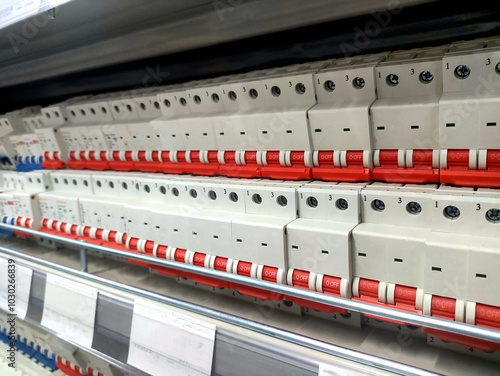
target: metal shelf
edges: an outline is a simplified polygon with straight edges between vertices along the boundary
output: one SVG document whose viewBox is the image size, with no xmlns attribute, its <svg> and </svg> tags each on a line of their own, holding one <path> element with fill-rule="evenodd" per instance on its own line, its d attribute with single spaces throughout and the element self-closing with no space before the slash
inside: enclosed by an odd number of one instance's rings
<svg viewBox="0 0 500 376">
<path fill-rule="evenodd" d="M 436 375 L 435 373 L 387 359 L 324 342 L 305 336 L 220 311 L 134 287 L 89 274 L 34 257 L 2 246 L 0 250 L 2 254 L 17 259 L 18 263 L 24 261 L 28 266 L 35 265 L 61 273 L 68 276 L 79 278 L 95 285 L 102 286 L 115 291 L 116 295 L 123 293 L 151 300 L 214 320 L 219 323 L 224 323 L 234 327 L 245 329 L 268 337 L 273 339 L 290 343 L 303 348 L 359 364 L 372 369 L 382 370 L 390 374 L 424 376 Z M 233 345 L 238 343 L 247 349 L 251 343 L 235 331 L 222 328 L 217 325 L 216 341 L 224 339 Z M 93 349 L 84 347 L 83 350 L 104 360 L 108 360 L 108 356 L 102 355 Z M 120 366 L 119 362 L 113 359 L 113 364 L 125 371 L 130 371 L 130 366 L 126 365 Z M 44 327 L 33 322 L 29 322 L 41 329 L 45 331 Z M 269 352 L 279 350 L 271 347 L 263 351 Z M 67 338 L 61 339 L 80 347 Z M 303 363 L 305 358 L 301 360 L 296 357 L 296 362 Z M 289 354 L 288 358 L 293 358 L 294 354 Z M 302 368 L 308 368 L 305 364 Z"/>
<path fill-rule="evenodd" d="M 81 270 L 86 270 L 86 262 L 85 251 L 90 250 L 113 256 L 135 260 L 214 278 L 274 292 L 310 301 L 353 311 L 403 323 L 440 330 L 496 343 L 500 343 L 500 331 L 475 326 L 467 324 L 401 311 L 386 307 L 378 306 L 297 288 L 215 270 L 152 257 L 130 252 L 123 251 L 52 235 L 37 231 L 4 224 L 0 224 L 0 228 L 12 230 L 47 239 L 78 248 L 81 253 Z M 15 251 L 0 246 L 0 250 L 7 253 Z M 15 252 L 16 256 L 23 257 L 21 253 Z M 225 316 L 221 313 L 220 320 Z M 87 277 L 91 277 L 87 274 L 82 274 Z M 189 307 L 181 307 L 185 310 Z"/>
</svg>

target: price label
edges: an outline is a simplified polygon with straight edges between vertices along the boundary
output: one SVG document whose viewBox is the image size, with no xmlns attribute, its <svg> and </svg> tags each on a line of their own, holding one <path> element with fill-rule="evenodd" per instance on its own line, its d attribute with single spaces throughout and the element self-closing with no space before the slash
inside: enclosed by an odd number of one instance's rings
<svg viewBox="0 0 500 376">
<path fill-rule="evenodd" d="M 211 374 L 215 337 L 216 326 L 212 324 L 184 315 L 147 301 L 135 300 L 128 359 L 129 364 L 151 374 L 163 374 L 199 376 Z"/>
<path fill-rule="evenodd" d="M 47 274 L 46 287 L 43 314 L 41 324 L 46 327 L 82 346 L 90 348 L 92 344 L 98 292 L 96 288 L 88 286 L 78 282 L 52 274 Z"/>
</svg>

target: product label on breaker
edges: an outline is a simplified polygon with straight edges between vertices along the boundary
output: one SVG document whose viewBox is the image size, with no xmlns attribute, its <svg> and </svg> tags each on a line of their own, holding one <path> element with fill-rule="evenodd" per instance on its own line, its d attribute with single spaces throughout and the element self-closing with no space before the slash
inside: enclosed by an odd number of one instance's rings
<svg viewBox="0 0 500 376">
<path fill-rule="evenodd" d="M 41 324 L 46 327 L 53 330 L 59 334 L 70 339 L 80 345 L 90 348 L 92 344 L 98 291 L 97 289 L 56 275 L 48 274 L 47 277 L 45 297 L 43 315 Z"/>
<path fill-rule="evenodd" d="M 168 374 L 183 376 L 199 376 L 211 374 L 215 337 L 216 326 L 212 324 L 172 311 L 147 301 L 135 301 L 130 341 L 130 346 L 128 358 L 128 363 L 153 375 L 165 374 L 165 370 L 169 370 Z"/>
<path fill-rule="evenodd" d="M 0 308 L 8 313 L 17 315 L 18 318 L 23 319 L 25 318 L 27 312 L 31 286 L 32 270 L 28 268 L 19 265 L 13 260 L 6 260 L 0 257 Z"/>
</svg>

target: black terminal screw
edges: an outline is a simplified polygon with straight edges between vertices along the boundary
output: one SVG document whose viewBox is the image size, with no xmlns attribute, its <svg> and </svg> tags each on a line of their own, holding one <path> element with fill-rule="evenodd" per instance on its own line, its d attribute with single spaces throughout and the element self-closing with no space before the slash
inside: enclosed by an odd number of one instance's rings
<svg viewBox="0 0 500 376">
<path fill-rule="evenodd" d="M 372 208 L 377 211 L 381 211 L 385 210 L 385 205 L 384 201 L 377 199 L 376 199 L 372 201 Z"/>
<path fill-rule="evenodd" d="M 364 79 L 360 77 L 356 77 L 355 79 L 354 77 L 353 83 L 356 88 L 363 88 L 365 85 L 365 81 Z"/>
<path fill-rule="evenodd" d="M 337 200 L 336 203 L 337 208 L 341 210 L 347 210 L 348 208 L 348 204 L 347 200 L 341 198 Z"/>
<path fill-rule="evenodd" d="M 395 74 L 389 74 L 386 79 L 387 83 L 391 86 L 395 86 L 399 84 L 399 77 Z"/>
<path fill-rule="evenodd" d="M 489 209 L 486 213 L 486 218 L 491 222 L 495 223 L 500 222 L 500 209 L 492 208 L 493 209 Z"/>
<path fill-rule="evenodd" d="M 417 202 L 412 202 L 414 201 L 407 203 L 407 211 L 411 214 L 415 215 L 419 214 L 422 210 L 422 209 L 421 205 Z"/>
<path fill-rule="evenodd" d="M 324 87 L 326 91 L 331 92 L 335 90 L 335 83 L 332 81 L 330 80 L 326 80 L 324 84 Z"/>
<path fill-rule="evenodd" d="M 455 70 L 455 75 L 459 78 L 463 79 L 467 78 L 470 74 L 471 70 L 470 69 L 467 65 L 461 65 L 458 65 Z"/>
<path fill-rule="evenodd" d="M 432 81 L 434 77 L 432 73 L 431 72 L 426 70 L 427 71 L 422 71 L 420 74 L 420 80 L 425 83 L 428 83 Z"/>
<path fill-rule="evenodd" d="M 460 210 L 455 206 L 450 205 L 450 206 L 445 207 L 444 212 L 445 216 L 449 218 L 450 219 L 457 219 L 460 215 Z"/>
</svg>

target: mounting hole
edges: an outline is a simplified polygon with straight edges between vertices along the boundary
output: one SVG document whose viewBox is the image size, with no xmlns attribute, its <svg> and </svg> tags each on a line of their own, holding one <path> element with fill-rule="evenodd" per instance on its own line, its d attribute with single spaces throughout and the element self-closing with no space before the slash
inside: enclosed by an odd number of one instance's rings
<svg viewBox="0 0 500 376">
<path fill-rule="evenodd" d="M 129 104 L 127 104 L 126 107 L 129 112 L 133 112 L 131 111 L 133 110 L 131 105 Z M 142 102 L 141 105 L 141 109 L 143 105 L 144 106 L 143 111 L 145 108 L 145 106 Z"/>
<path fill-rule="evenodd" d="M 80 111 L 82 115 L 82 116 L 86 116 L 86 113 L 84 109 L 81 109 Z"/>
<path fill-rule="evenodd" d="M 253 194 L 252 199 L 252 201 L 256 204 L 260 204 L 262 203 L 262 199 L 261 195 L 256 193 L 257 194 Z"/>
<path fill-rule="evenodd" d="M 167 191 L 165 187 L 164 186 L 160 186 L 159 191 L 160 189 L 160 193 L 165 195 Z"/>
<path fill-rule="evenodd" d="M 122 188 L 125 190 L 129 189 L 128 188 L 128 186 L 126 182 L 122 182 Z"/>
<path fill-rule="evenodd" d="M 101 110 L 103 114 L 107 114 L 107 109 L 105 107 L 101 107 Z"/>
<path fill-rule="evenodd" d="M 167 108 L 170 107 L 171 107 L 171 103 L 168 99 L 164 99 L 163 103 Z"/>
<path fill-rule="evenodd" d="M 335 83 L 333 81 L 329 80 L 326 80 L 324 84 L 324 90 L 328 92 L 333 92 L 335 89 Z"/>
<path fill-rule="evenodd" d="M 102 185 L 101 181 L 98 180 L 96 183 L 96 184 L 99 188 L 103 186 Z"/>
<path fill-rule="evenodd" d="M 282 302 L 284 306 L 288 307 L 292 307 L 293 306 L 293 302 L 292 301 L 284 300 Z"/>
<path fill-rule="evenodd" d="M 361 88 L 365 87 L 365 80 L 361 77 L 357 77 L 353 79 L 353 84 L 354 88 L 359 89 L 363 89 Z"/>
<path fill-rule="evenodd" d="M 159 102 L 156 101 L 153 103 L 155 108 L 158 109 L 160 109 L 160 105 Z"/>
<path fill-rule="evenodd" d="M 208 193 L 209 198 L 213 200 L 216 200 L 217 196 L 216 192 L 212 190 L 211 189 Z"/>
<path fill-rule="evenodd" d="M 425 70 L 420 73 L 419 78 L 422 83 L 430 83 L 432 80 L 433 82 L 434 77 L 432 73 L 432 72 Z"/>
<path fill-rule="evenodd" d="M 316 208 L 318 206 L 318 202 L 316 198 L 314 196 L 310 196 L 306 199 L 306 203 L 309 207 L 314 208 Z"/>
<path fill-rule="evenodd" d="M 273 86 L 271 89 L 271 94 L 276 97 L 279 97 L 281 94 L 281 89 L 277 86 Z"/>
<path fill-rule="evenodd" d="M 85 187 L 88 187 L 89 184 L 87 180 L 84 180 L 83 183 Z"/>
<path fill-rule="evenodd" d="M 54 178 L 54 181 L 57 185 L 59 182 L 58 178 Z"/>
<path fill-rule="evenodd" d="M 237 98 L 237 94 L 233 91 L 229 91 L 228 94 L 229 99 L 233 101 L 235 101 Z"/>
<path fill-rule="evenodd" d="M 286 197 L 282 195 L 281 195 L 277 197 L 277 201 L 278 205 L 282 206 L 283 207 L 287 206 L 287 204 L 288 202 Z"/>
<path fill-rule="evenodd" d="M 468 77 L 470 75 L 471 71 L 471 69 L 466 65 L 461 64 L 456 67 L 454 72 L 456 77 L 460 79 L 464 79 Z"/>
<path fill-rule="evenodd" d="M 386 76 L 386 81 L 389 86 L 395 86 L 399 84 L 399 77 L 395 74 L 390 74 Z"/>
<path fill-rule="evenodd" d="M 59 112 L 57 111 L 56 110 L 55 114 L 58 119 L 60 116 Z"/>
<path fill-rule="evenodd" d="M 407 212 L 413 215 L 416 215 L 422 212 L 422 208 L 420 204 L 418 202 L 410 201 L 406 206 L 406 208 Z"/>
<path fill-rule="evenodd" d="M 187 100 L 186 102 L 185 98 L 180 98 L 179 101 L 182 106 L 186 106 L 187 104 Z"/>
<path fill-rule="evenodd" d="M 144 187 L 144 191 L 147 193 L 150 193 L 150 186 L 149 185 L 145 185 Z"/>
<path fill-rule="evenodd" d="M 63 180 L 64 184 L 68 185 L 69 183 L 68 179 L 64 178 L 66 179 Z"/>
<path fill-rule="evenodd" d="M 458 219 L 460 215 L 460 211 L 456 206 L 450 205 L 448 206 L 446 206 L 443 211 L 444 216 L 449 219 L 454 220 Z"/>
<path fill-rule="evenodd" d="M 121 112 L 120 111 L 120 108 L 119 107 L 115 105 L 114 107 L 114 111 L 117 113 Z"/>
<path fill-rule="evenodd" d="M 229 196 L 230 200 L 233 202 L 237 202 L 239 198 L 238 199 L 238 194 L 235 192 L 231 192 Z"/>
<path fill-rule="evenodd" d="M 379 199 L 376 199 L 372 201 L 371 205 L 373 210 L 381 212 L 381 211 L 385 210 L 385 205 L 384 201 L 383 201 Z"/>
<path fill-rule="evenodd" d="M 50 113 L 47 113 L 45 114 L 48 119 L 50 119 L 51 115 L 50 117 Z"/>
<path fill-rule="evenodd" d="M 211 96 L 211 98 L 214 103 L 218 103 L 220 99 L 218 94 L 214 93 Z"/>
<path fill-rule="evenodd" d="M 146 105 L 144 103 L 140 103 L 140 107 L 144 112 L 146 109 Z"/>
<path fill-rule="evenodd" d="M 193 97 L 194 102 L 197 104 L 201 104 L 201 100 L 200 96 L 196 95 Z"/>
<path fill-rule="evenodd" d="M 72 180 L 73 185 L 77 186 L 77 180 L 75 179 Z"/>
<path fill-rule="evenodd" d="M 302 83 L 297 83 L 295 87 L 295 92 L 296 90 L 297 94 L 301 95 L 305 93 L 306 91 L 306 86 Z"/>
<path fill-rule="evenodd" d="M 197 198 L 197 191 L 195 189 L 191 189 L 189 192 L 190 196 L 193 198 Z"/>
<path fill-rule="evenodd" d="M 500 62 L 495 66 L 495 70 L 497 74 L 500 74 Z"/>
<path fill-rule="evenodd" d="M 171 191 L 174 196 L 178 197 L 179 195 L 179 191 L 178 189 L 174 187 Z"/>
<path fill-rule="evenodd" d="M 500 209 L 494 208 L 492 208 L 487 211 L 485 215 L 487 220 L 492 223 L 500 223 Z"/>
<path fill-rule="evenodd" d="M 340 198 L 338 199 L 337 200 L 335 206 L 340 210 L 347 210 L 349 205 L 348 204 L 347 200 L 343 199 L 344 198 Z"/>
<path fill-rule="evenodd" d="M 249 95 L 252 99 L 256 99 L 258 96 L 258 92 L 257 90 L 252 88 L 252 89 L 249 90 Z"/>
<path fill-rule="evenodd" d="M 115 188 L 114 187 L 114 184 L 111 180 L 108 184 L 111 189 Z"/>
</svg>

